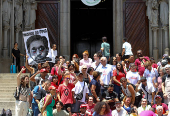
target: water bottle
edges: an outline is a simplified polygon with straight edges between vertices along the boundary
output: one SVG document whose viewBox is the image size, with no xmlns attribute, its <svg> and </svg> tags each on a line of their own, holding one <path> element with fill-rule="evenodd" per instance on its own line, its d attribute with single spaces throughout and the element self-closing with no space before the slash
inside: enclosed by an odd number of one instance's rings
<svg viewBox="0 0 170 116">
<path fill-rule="evenodd" d="M 28 111 L 28 115 L 26 116 L 32 116 L 33 110 L 32 112 L 31 106 Z"/>
</svg>

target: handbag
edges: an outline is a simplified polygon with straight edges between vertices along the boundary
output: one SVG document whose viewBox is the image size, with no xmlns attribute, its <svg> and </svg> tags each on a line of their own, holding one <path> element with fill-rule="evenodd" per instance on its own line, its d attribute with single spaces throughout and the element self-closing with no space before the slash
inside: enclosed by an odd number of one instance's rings
<svg viewBox="0 0 170 116">
<path fill-rule="evenodd" d="M 14 96 L 16 100 L 19 100 L 19 97 L 21 88 L 21 84 L 20 83 L 19 91 L 17 91 L 17 86 L 16 88 L 16 92 L 15 90 Z"/>
<path fill-rule="evenodd" d="M 77 100 L 81 100 L 83 98 L 83 94 L 85 83 L 84 81 L 84 85 L 82 91 L 80 93 L 76 94 L 76 98 Z"/>
</svg>

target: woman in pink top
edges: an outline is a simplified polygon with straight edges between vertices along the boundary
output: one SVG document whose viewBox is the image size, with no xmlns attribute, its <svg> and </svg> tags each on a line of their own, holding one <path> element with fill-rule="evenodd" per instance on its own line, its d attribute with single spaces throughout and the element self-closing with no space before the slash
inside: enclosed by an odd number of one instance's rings
<svg viewBox="0 0 170 116">
<path fill-rule="evenodd" d="M 163 98 L 162 85 L 162 78 L 166 72 L 164 67 L 161 67 L 159 72 L 160 76 L 157 78 L 158 86 L 158 96 L 159 94 L 162 98 L 162 104 L 164 102 L 164 98 L 163 100 L 164 96 Z"/>
<path fill-rule="evenodd" d="M 83 52 L 83 58 L 84 59 L 80 60 L 80 66 L 85 65 L 87 66 L 87 70 L 90 66 L 91 68 L 92 60 L 92 59 L 87 57 L 89 57 L 89 54 L 87 50 Z"/>
</svg>

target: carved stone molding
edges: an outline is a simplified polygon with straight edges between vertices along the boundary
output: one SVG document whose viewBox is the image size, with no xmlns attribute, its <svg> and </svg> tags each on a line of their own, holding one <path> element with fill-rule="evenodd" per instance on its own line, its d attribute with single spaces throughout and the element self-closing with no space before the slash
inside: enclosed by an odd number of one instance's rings
<svg viewBox="0 0 170 116">
<path fill-rule="evenodd" d="M 162 29 L 166 31 L 168 30 L 168 26 L 164 26 Z"/>
<path fill-rule="evenodd" d="M 6 32 L 10 27 L 9 26 L 4 26 L 3 28 Z"/>
<path fill-rule="evenodd" d="M 151 28 L 154 32 L 158 30 L 160 28 L 156 27 L 151 27 Z"/>
<path fill-rule="evenodd" d="M 20 30 L 21 32 L 21 28 L 15 28 L 15 32 L 18 33 L 19 33 Z"/>
</svg>

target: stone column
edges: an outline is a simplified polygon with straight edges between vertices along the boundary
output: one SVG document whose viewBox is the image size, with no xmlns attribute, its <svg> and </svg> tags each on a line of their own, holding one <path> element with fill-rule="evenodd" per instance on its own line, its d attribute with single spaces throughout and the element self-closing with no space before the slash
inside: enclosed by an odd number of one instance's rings
<svg viewBox="0 0 170 116">
<path fill-rule="evenodd" d="M 58 54 L 63 55 L 67 58 L 65 59 L 68 60 L 70 59 L 70 48 L 71 50 L 70 45 L 70 0 L 61 0 L 60 3 L 60 50 L 57 50 L 61 52 Z"/>
<path fill-rule="evenodd" d="M 168 27 L 166 26 L 163 27 L 165 38 L 165 48 L 164 53 L 169 55 L 169 51 L 168 38 Z"/>
<path fill-rule="evenodd" d="M 159 28 L 157 27 L 152 27 L 153 33 L 153 47 L 154 45 L 153 52 L 153 56 L 156 62 L 158 61 L 158 45 L 157 40 L 158 42 L 157 32 Z"/>
<path fill-rule="evenodd" d="M 114 49 L 113 47 L 114 54 L 117 53 L 121 53 L 122 49 L 123 32 L 123 2 L 126 0 L 113 0 L 113 41 Z"/>
<path fill-rule="evenodd" d="M 4 27 L 4 40 L 3 44 L 4 42 L 3 49 L 3 57 L 6 58 L 8 57 L 8 53 L 7 44 L 7 32 L 9 28 L 10 27 Z"/>
<path fill-rule="evenodd" d="M 19 32 L 21 29 L 22 28 L 17 28 L 15 29 L 16 37 L 16 42 L 19 43 Z M 21 44 L 21 43 L 20 42 L 20 44 Z"/>
<path fill-rule="evenodd" d="M 1 58 L 2 50 L 2 0 L 0 0 L 0 56 Z"/>
</svg>

